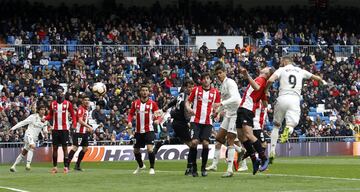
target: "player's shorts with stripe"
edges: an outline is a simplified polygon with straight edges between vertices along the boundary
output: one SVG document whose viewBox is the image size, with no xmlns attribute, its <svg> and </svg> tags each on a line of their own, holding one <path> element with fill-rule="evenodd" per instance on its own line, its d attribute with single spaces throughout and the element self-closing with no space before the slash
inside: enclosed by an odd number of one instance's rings
<svg viewBox="0 0 360 192">
<path fill-rule="evenodd" d="M 205 140 L 210 141 L 210 138 L 212 131 L 213 126 L 212 125 L 204 124 L 200 124 L 192 122 L 190 125 L 191 129 L 192 129 L 193 133 L 192 139 L 196 139 L 200 141 L 201 141 Z"/>
<path fill-rule="evenodd" d="M 72 138 L 73 140 L 73 145 L 76 146 L 87 146 L 89 145 L 88 134 L 89 133 L 74 133 Z"/>
<path fill-rule="evenodd" d="M 274 107 L 274 122 L 280 123 L 281 124 L 285 117 L 286 123 L 286 124 L 291 126 L 296 127 L 299 121 L 301 113 L 300 104 L 300 100 L 299 96 L 295 95 L 283 95 L 278 97 L 276 103 Z"/>
<path fill-rule="evenodd" d="M 69 138 L 69 131 L 67 130 L 52 130 L 52 144 L 57 146 L 60 145 L 68 145 L 70 143 Z"/>
<path fill-rule="evenodd" d="M 236 125 L 237 116 L 232 116 L 230 117 L 224 116 L 223 120 L 221 124 L 221 129 L 223 129 L 227 131 L 228 132 L 232 133 L 237 134 Z"/>
<path fill-rule="evenodd" d="M 237 128 L 242 128 L 243 124 L 253 127 L 254 127 L 254 125 L 253 120 L 255 116 L 254 112 L 251 111 L 245 108 L 241 107 L 240 106 L 237 112 L 236 127 Z"/>
<path fill-rule="evenodd" d="M 154 141 L 156 137 L 155 138 L 155 133 L 152 131 L 144 133 L 135 133 L 133 141 L 134 143 L 134 148 L 144 148 L 146 144 L 147 145 L 154 145 Z"/>
</svg>

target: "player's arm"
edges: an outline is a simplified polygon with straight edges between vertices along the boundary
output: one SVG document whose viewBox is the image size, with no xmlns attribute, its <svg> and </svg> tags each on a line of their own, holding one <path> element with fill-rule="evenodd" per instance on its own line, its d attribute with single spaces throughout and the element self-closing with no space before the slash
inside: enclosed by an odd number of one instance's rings
<svg viewBox="0 0 360 192">
<path fill-rule="evenodd" d="M 53 116 L 53 104 L 51 103 L 49 108 L 49 112 L 47 116 L 46 115 L 44 119 L 47 121 L 48 121 L 52 120 Z"/>
<path fill-rule="evenodd" d="M 33 122 L 35 122 L 35 119 L 33 115 L 28 116 L 25 120 L 19 122 L 8 131 L 13 131 L 22 127 L 26 125 L 28 125 L 32 123 Z"/>
<path fill-rule="evenodd" d="M 74 111 L 73 106 L 71 102 L 69 102 L 69 106 L 68 110 L 71 116 L 72 120 L 72 127 L 75 128 L 76 126 L 76 117 Z"/>
<path fill-rule="evenodd" d="M 80 108 L 77 113 L 77 122 L 81 124 L 82 126 L 86 127 L 88 132 L 91 132 L 92 128 L 92 127 L 83 120 L 84 110 L 83 112 Z"/>
<path fill-rule="evenodd" d="M 170 108 L 176 105 L 177 101 L 177 98 L 172 99 L 167 105 L 166 105 L 162 108 L 163 112 L 165 112 Z"/>
<path fill-rule="evenodd" d="M 159 109 L 159 108 L 156 102 L 153 102 L 152 106 L 152 110 L 153 114 L 157 114 L 157 112 Z M 161 115 L 154 115 L 154 123 L 158 125 L 161 121 Z"/>
<path fill-rule="evenodd" d="M 241 67 L 240 72 L 243 74 L 244 78 L 248 80 L 251 87 L 256 91 L 260 90 L 260 85 L 256 83 L 256 81 L 250 76 L 248 72 L 245 68 Z"/>
<path fill-rule="evenodd" d="M 135 107 L 135 102 L 132 102 L 131 108 L 129 112 L 127 120 L 128 122 L 127 128 L 132 128 L 132 120 L 135 114 L 135 110 L 136 112 Z"/>
<path fill-rule="evenodd" d="M 261 101 L 262 103 L 261 102 L 262 106 L 268 106 L 268 100 L 269 102 L 268 97 L 265 93 L 262 95 Z"/>
<path fill-rule="evenodd" d="M 189 115 L 193 115 L 191 116 L 195 115 L 195 112 L 192 110 L 191 105 L 194 101 L 196 91 L 197 87 L 195 87 L 191 92 L 188 98 L 187 100 L 186 98 L 185 107 L 188 112 L 190 112 Z"/>
<path fill-rule="evenodd" d="M 321 77 L 316 75 L 312 75 L 310 78 L 310 79 L 315 80 L 319 82 L 324 85 L 327 85 L 327 82 L 321 78 Z"/>
<path fill-rule="evenodd" d="M 229 91 L 230 97 L 228 99 L 221 101 L 221 105 L 224 106 L 230 105 L 237 101 L 238 101 L 241 99 L 237 96 L 239 95 L 238 92 L 239 92 L 237 84 L 233 81 L 231 81 L 228 85 L 230 92 Z"/>
</svg>

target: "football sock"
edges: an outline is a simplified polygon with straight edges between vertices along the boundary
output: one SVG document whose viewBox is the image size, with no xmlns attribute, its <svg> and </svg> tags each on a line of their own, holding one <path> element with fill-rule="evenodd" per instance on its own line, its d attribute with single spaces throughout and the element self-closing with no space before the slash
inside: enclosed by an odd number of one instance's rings
<svg viewBox="0 0 360 192">
<path fill-rule="evenodd" d="M 135 153 L 135 158 L 137 162 L 139 167 L 142 168 L 143 167 L 143 163 L 141 155 L 141 153 Z"/>
</svg>

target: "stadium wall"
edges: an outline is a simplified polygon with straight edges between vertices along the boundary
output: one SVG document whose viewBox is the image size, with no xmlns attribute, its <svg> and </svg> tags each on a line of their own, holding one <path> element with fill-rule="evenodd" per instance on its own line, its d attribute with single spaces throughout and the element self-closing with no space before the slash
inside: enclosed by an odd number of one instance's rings
<svg viewBox="0 0 360 192">
<path fill-rule="evenodd" d="M 295 5 L 306 6 L 312 6 L 311 0 L 243 0 L 239 1 L 229 0 L 195 0 L 200 1 L 204 4 L 208 2 L 218 2 L 226 6 L 238 7 L 240 4 L 243 8 L 247 9 L 260 6 L 262 7 L 267 6 L 281 6 L 285 8 Z M 149 7 L 153 5 L 157 1 L 163 6 L 170 5 L 178 5 L 185 2 L 191 2 L 192 0 L 145 0 L 147 1 L 139 0 L 106 0 L 104 1 L 110 2 L 114 2 L 117 4 L 122 4 L 126 7 L 133 6 L 142 6 Z M 78 4 L 81 5 L 89 5 L 93 4 L 96 6 L 101 6 L 104 0 L 87 0 L 86 1 L 78 0 L 60 0 L 62 1 L 54 0 L 35 0 L 38 2 L 42 2 L 47 5 L 51 5 L 56 6 L 63 2 L 68 5 Z M 357 0 L 329 0 L 328 3 L 329 5 L 334 7 L 339 6 L 345 6 L 360 7 L 360 5 Z"/>
<path fill-rule="evenodd" d="M 353 155 L 360 155 L 360 142 L 313 142 L 315 143 L 310 142 L 306 143 L 293 143 L 279 144 L 277 150 L 277 155 L 283 157 L 306 156 L 330 156 Z M 85 155 L 83 161 L 88 162 L 113 161 L 121 161 L 134 160 L 133 150 L 133 146 L 129 145 L 123 145 L 119 146 L 90 146 L 88 151 Z M 160 148 L 156 156 L 157 160 L 178 160 L 187 158 L 188 148 L 186 145 L 165 145 Z M 21 148 L 0 148 L 0 163 L 13 163 L 20 152 Z M 52 162 L 52 151 L 51 147 L 40 147 L 35 152 L 33 162 Z M 209 159 L 213 159 L 215 145 L 210 145 Z M 62 162 L 63 158 L 62 149 L 59 148 L 58 155 L 58 162 Z M 146 150 L 143 148 L 141 152 L 144 159 L 148 159 Z M 221 152 L 221 158 L 225 158 L 225 153 L 226 149 L 223 145 Z M 76 161 L 80 150 L 78 150 L 74 157 L 73 161 Z M 199 149 L 198 158 L 200 158 L 201 152 L 201 146 Z"/>
</svg>

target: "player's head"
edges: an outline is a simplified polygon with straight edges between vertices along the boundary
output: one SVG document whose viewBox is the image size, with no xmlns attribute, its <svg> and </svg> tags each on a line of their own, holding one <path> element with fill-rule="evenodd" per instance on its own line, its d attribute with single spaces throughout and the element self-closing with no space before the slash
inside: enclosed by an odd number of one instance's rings
<svg viewBox="0 0 360 192">
<path fill-rule="evenodd" d="M 183 84 L 183 91 L 187 94 L 189 94 L 193 88 L 194 86 L 194 84 L 193 80 L 190 79 L 186 79 Z"/>
<path fill-rule="evenodd" d="M 62 103 L 64 101 L 65 97 L 64 89 L 61 87 L 60 86 L 57 90 L 56 94 L 57 98 L 57 102 L 60 103 Z"/>
<path fill-rule="evenodd" d="M 211 77 L 209 72 L 203 72 L 201 75 L 201 80 L 202 86 L 208 88 L 210 86 L 211 82 L 212 82 Z"/>
<path fill-rule="evenodd" d="M 275 69 L 272 67 L 267 67 L 263 68 L 260 72 L 260 75 L 264 76 L 266 79 L 269 79 L 271 75 L 275 72 Z"/>
<path fill-rule="evenodd" d="M 141 84 L 140 87 L 139 91 L 140 95 L 141 100 L 142 99 L 145 99 L 149 97 L 150 91 L 150 89 L 148 85 L 146 84 Z"/>
<path fill-rule="evenodd" d="M 226 77 L 226 70 L 224 66 L 220 63 L 220 64 L 215 67 L 215 73 L 217 77 L 220 82 L 223 82 Z"/>
<path fill-rule="evenodd" d="M 36 109 L 37 113 L 41 116 L 44 116 L 46 112 L 46 109 L 45 105 L 41 104 L 39 105 L 38 105 Z"/>
<path fill-rule="evenodd" d="M 86 107 L 87 109 L 90 105 L 90 99 L 88 95 L 84 93 L 81 95 L 81 101 L 82 105 Z"/>
<path fill-rule="evenodd" d="M 280 63 L 280 67 L 283 67 L 289 64 L 292 64 L 293 62 L 293 61 L 292 57 L 288 56 L 283 56 L 281 59 Z"/>
</svg>

